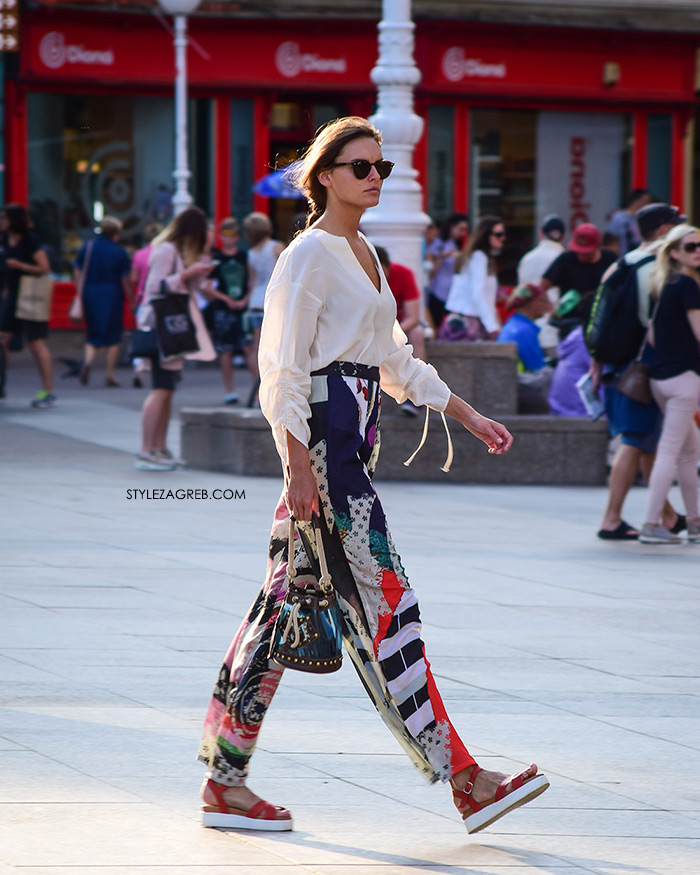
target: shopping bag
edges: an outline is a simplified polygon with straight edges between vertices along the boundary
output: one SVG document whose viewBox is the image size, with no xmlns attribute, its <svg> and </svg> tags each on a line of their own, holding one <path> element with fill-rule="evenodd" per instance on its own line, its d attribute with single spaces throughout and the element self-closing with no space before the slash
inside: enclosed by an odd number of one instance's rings
<svg viewBox="0 0 700 875">
<path fill-rule="evenodd" d="M 15 313 L 16 318 L 31 321 L 45 322 L 49 321 L 54 283 L 54 279 L 47 275 L 38 276 L 25 274 L 20 279 L 19 291 Z"/>
</svg>

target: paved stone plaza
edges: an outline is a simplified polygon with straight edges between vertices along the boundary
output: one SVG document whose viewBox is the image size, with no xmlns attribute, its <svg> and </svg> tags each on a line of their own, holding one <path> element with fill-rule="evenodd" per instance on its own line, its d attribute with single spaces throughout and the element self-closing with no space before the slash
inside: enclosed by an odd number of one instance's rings
<svg viewBox="0 0 700 875">
<path fill-rule="evenodd" d="M 197 796 L 203 769 L 194 760 L 203 715 L 224 651 L 263 578 L 269 522 L 281 481 L 189 471 L 155 474 L 133 470 L 142 390 L 96 388 L 80 388 L 74 380 L 58 381 L 59 408 L 30 411 L 35 376 L 24 363 L 10 373 L 8 401 L 0 411 L 0 699 L 0 875 L 292 875 L 404 875 L 409 872 L 485 875 L 696 875 L 700 870 L 700 544 L 659 548 L 599 542 L 594 536 L 606 492 L 598 488 L 498 487 L 386 483 L 379 486 L 398 547 L 421 600 L 427 651 L 451 715 L 477 759 L 485 766 L 517 771 L 535 758 L 553 783 L 544 796 L 476 836 L 467 837 L 445 788 L 426 786 L 374 712 L 349 664 L 330 678 L 287 672 L 262 731 L 250 785 L 268 800 L 292 807 L 297 828 L 291 834 L 225 833 L 200 828 Z M 228 500 L 130 500 L 128 490 L 163 487 L 243 490 L 246 497 Z M 221 395 L 215 370 L 188 371 L 179 404 L 215 404 Z M 646 491 L 636 488 L 628 501 L 628 521 L 641 523 Z"/>
</svg>

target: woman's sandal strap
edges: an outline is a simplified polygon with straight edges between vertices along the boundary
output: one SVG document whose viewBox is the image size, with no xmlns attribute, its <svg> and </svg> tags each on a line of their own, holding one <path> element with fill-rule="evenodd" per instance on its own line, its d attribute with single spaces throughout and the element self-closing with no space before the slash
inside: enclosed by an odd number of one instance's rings
<svg viewBox="0 0 700 875">
<path fill-rule="evenodd" d="M 500 801 L 506 794 L 516 790 L 529 780 L 537 775 L 537 765 L 531 764 L 528 768 L 519 773 L 510 776 L 502 781 L 497 790 L 495 796 L 495 801 Z"/>
<path fill-rule="evenodd" d="M 230 814 L 229 810 L 225 800 L 221 786 L 212 780 L 208 780 L 208 787 L 215 797 L 219 810 L 220 814 Z"/>
</svg>

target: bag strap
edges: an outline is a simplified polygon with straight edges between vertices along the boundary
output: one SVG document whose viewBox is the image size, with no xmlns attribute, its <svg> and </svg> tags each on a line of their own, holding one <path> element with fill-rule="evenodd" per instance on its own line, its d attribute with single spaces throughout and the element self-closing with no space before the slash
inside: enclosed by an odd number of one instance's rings
<svg viewBox="0 0 700 875">
<path fill-rule="evenodd" d="M 78 287 L 77 292 L 82 298 L 83 290 L 87 276 L 94 241 L 91 240 L 87 245 L 85 260 L 80 276 L 79 289 Z"/>
<path fill-rule="evenodd" d="M 332 580 L 328 568 L 320 522 L 315 515 L 312 520 L 312 527 L 314 532 L 316 547 L 320 568 L 319 586 L 323 592 L 330 593 L 333 589 Z M 288 534 L 288 554 L 287 575 L 289 583 L 293 583 L 297 573 L 294 564 L 294 558 L 295 550 L 294 546 L 296 521 L 294 517 L 290 515 Z M 302 537 L 302 545 L 306 552 L 306 546 Z"/>
</svg>

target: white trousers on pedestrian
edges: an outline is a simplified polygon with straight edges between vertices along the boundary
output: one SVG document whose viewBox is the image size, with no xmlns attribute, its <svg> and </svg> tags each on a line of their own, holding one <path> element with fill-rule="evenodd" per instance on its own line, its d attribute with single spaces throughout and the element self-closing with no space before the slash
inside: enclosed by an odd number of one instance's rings
<svg viewBox="0 0 700 875">
<path fill-rule="evenodd" d="M 677 472 L 678 479 L 687 517 L 692 520 L 699 518 L 698 505 L 698 461 L 700 454 L 700 436 L 694 417 L 700 398 L 700 375 L 692 371 L 686 371 L 677 376 L 662 380 L 651 380 L 651 389 L 654 397 L 664 414 L 663 426 L 650 479 L 646 522 L 656 525 L 660 524 L 663 507 Z"/>
</svg>

